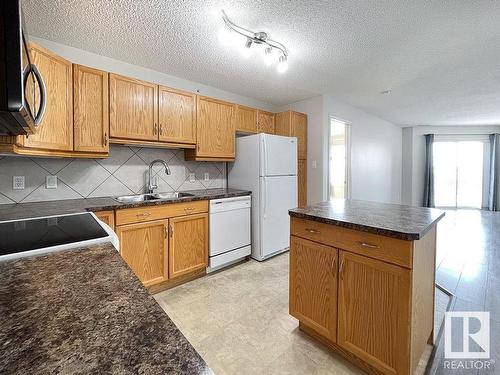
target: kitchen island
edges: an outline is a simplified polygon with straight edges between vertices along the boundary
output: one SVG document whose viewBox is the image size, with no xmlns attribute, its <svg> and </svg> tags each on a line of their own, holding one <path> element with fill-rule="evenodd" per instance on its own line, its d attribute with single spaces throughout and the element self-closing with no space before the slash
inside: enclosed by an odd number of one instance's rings
<svg viewBox="0 0 500 375">
<path fill-rule="evenodd" d="M 433 343 L 436 242 L 436 224 L 445 215 L 441 210 L 350 200 L 339 200 L 320 203 L 288 211 L 291 217 L 289 311 L 299 322 L 300 329 L 319 340 L 370 374 L 413 374 L 427 345 Z"/>
<path fill-rule="evenodd" d="M 0 262 L 0 341 L 2 349 L 0 360 L 0 373 L 19 374 L 35 373 L 40 374 L 68 373 L 75 374 L 105 373 L 140 374 L 213 374 L 204 361 L 144 287 L 112 246 L 107 244 L 8 261 Z"/>
</svg>

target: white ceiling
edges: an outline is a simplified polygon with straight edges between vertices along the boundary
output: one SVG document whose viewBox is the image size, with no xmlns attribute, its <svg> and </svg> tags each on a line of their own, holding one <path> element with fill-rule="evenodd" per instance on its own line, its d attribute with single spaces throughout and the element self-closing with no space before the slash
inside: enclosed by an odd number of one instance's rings
<svg viewBox="0 0 500 375">
<path fill-rule="evenodd" d="M 500 1 L 492 0 L 399 0 L 348 0 L 342 1 L 296 0 L 177 0 L 113 0 L 25 0 L 23 4 L 28 32 L 36 36 L 254 98 L 279 106 L 325 93 L 400 125 L 418 125 L 500 124 Z M 275 39 L 285 44 L 290 50 L 289 71 L 280 76 L 274 67 L 264 66 L 260 53 L 247 60 L 231 48 L 222 46 L 216 34 L 222 25 L 221 8 L 235 22 L 248 28 L 266 31 Z M 386 89 L 392 90 L 390 94 L 380 95 Z"/>
</svg>

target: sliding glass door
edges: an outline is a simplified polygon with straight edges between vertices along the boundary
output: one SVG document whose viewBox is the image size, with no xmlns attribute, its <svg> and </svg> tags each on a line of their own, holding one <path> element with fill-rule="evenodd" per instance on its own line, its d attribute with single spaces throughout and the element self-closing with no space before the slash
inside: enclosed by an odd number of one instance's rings
<svg viewBox="0 0 500 375">
<path fill-rule="evenodd" d="M 465 208 L 482 208 L 483 204 L 483 198 L 484 180 L 483 176 L 484 160 L 484 142 L 478 141 L 435 141 L 433 150 L 435 203 L 436 207 Z"/>
</svg>

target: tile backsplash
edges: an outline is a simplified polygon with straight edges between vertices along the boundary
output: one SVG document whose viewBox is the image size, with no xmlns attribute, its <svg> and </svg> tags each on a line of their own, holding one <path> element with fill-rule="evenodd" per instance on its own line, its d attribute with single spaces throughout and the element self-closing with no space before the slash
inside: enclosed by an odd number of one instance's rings
<svg viewBox="0 0 500 375">
<path fill-rule="evenodd" d="M 163 167 L 159 164 L 154 167 L 153 172 L 159 192 L 163 192 L 226 187 L 226 164 L 214 162 L 198 162 L 184 161 L 184 150 L 134 147 L 111 145 L 108 159 L 72 159 L 34 158 L 11 156 L 0 156 L 0 204 L 20 202 L 27 202 L 134 194 L 145 192 L 148 176 L 148 166 L 151 161 L 157 159 L 165 160 L 170 167 L 171 175 L 166 175 Z M 13 176 L 25 176 L 25 188 L 21 190 L 13 190 Z M 46 176 L 57 175 L 57 189 L 47 189 L 45 185 Z M 190 178 L 190 174 L 194 174 L 194 181 Z"/>
</svg>

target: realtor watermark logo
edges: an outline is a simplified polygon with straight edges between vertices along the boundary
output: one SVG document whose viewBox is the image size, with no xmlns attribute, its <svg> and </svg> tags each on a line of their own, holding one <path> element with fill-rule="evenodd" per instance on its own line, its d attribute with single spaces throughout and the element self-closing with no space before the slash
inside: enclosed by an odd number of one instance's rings
<svg viewBox="0 0 500 375">
<path fill-rule="evenodd" d="M 495 361 L 490 358 L 490 316 L 489 312 L 455 312 L 445 312 L 445 356 L 444 367 L 450 369 L 492 369 Z"/>
</svg>

